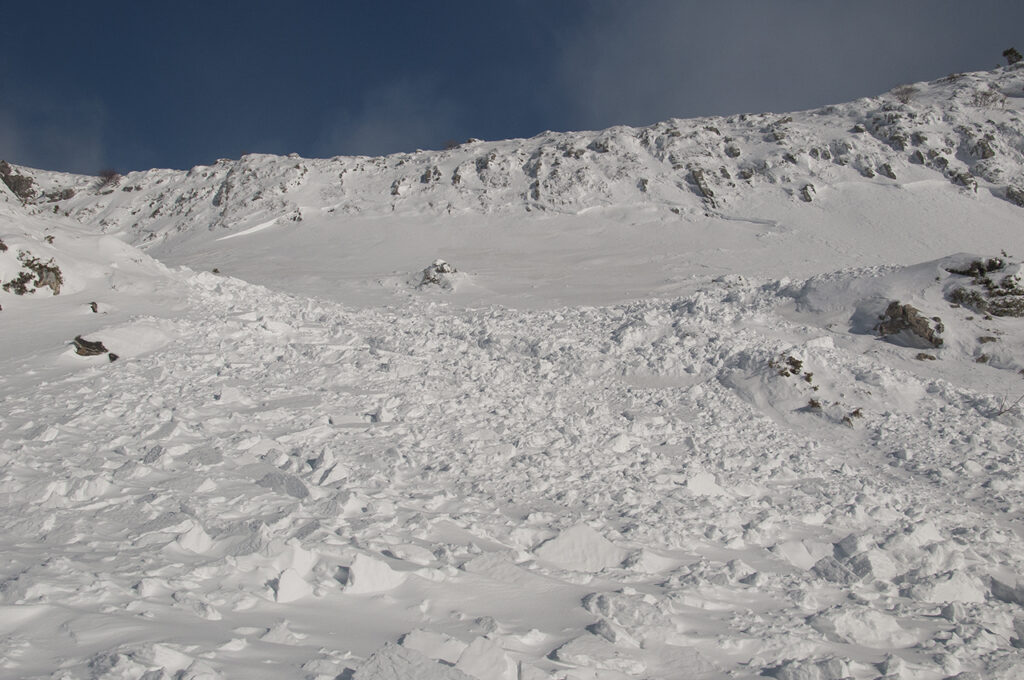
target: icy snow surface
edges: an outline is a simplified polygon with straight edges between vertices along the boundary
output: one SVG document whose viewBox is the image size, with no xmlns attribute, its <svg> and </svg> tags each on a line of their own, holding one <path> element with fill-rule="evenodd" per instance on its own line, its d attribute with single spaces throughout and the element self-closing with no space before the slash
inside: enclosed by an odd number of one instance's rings
<svg viewBox="0 0 1024 680">
<path fill-rule="evenodd" d="M 16 167 L 35 181 L 38 193 L 24 203 L 0 186 L 0 280 L 18 275 L 21 250 L 62 267 L 63 290 L 0 295 L 0 678 L 616 679 L 623 678 L 1016 678 L 1024 676 L 1023 403 L 1024 321 L 950 304 L 949 295 L 969 278 L 955 272 L 977 257 L 1002 257 L 1011 276 L 1024 246 L 1024 210 L 1006 197 L 1022 181 L 1024 70 L 1001 70 L 918 84 L 916 90 L 811 112 L 668 123 L 646 129 L 555 135 L 377 159 L 246 158 L 188 172 L 133 173 L 113 183 Z M 944 338 L 936 348 L 905 334 L 881 338 L 873 328 L 893 300 L 912 305 Z M 77 356 L 69 342 L 77 335 L 101 342 L 119 358 Z M 457 268 L 435 287 L 422 282 L 423 269 L 441 257 Z"/>
</svg>

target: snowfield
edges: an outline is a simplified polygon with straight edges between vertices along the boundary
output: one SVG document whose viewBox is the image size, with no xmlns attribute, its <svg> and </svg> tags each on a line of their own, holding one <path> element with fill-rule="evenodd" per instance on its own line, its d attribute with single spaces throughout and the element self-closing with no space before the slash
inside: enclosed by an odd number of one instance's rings
<svg viewBox="0 0 1024 680">
<path fill-rule="evenodd" d="M 0 294 L 0 677 L 74 680 L 234 678 L 560 680 L 775 677 L 781 680 L 1016 678 L 1024 676 L 1024 318 L 995 313 L 1019 300 L 1024 211 L 1012 198 L 1024 181 L 1024 69 L 952 77 L 818 112 L 668 122 L 648 129 L 559 134 L 383 158 L 313 160 L 254 156 L 184 172 L 156 170 L 105 181 L 7 166 L 34 186 L 19 197 L 0 184 L 0 279 L 14 280 L 31 257 L 60 266 L 63 285 Z M 79 357 L 70 343 L 77 336 L 102 343 L 111 354 Z M 455 266 L 426 284 L 422 272 L 439 257 Z"/>
</svg>

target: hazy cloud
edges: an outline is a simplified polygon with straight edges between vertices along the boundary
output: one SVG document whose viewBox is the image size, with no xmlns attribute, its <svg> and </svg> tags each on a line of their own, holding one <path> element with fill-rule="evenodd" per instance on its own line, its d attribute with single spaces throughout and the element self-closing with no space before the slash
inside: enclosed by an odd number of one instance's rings
<svg viewBox="0 0 1024 680">
<path fill-rule="evenodd" d="M 416 81 L 401 79 L 376 88 L 364 94 L 360 102 L 350 110 L 342 111 L 327 127 L 318 145 L 321 155 L 377 155 L 426 148 L 439 148 L 459 130 L 459 109 L 454 102 L 444 97 L 430 79 Z"/>
<path fill-rule="evenodd" d="M 6 93 L 0 105 L 0 157 L 20 165 L 42 168 L 59 168 L 67 171 L 94 174 L 102 168 L 105 160 L 103 139 L 104 127 L 107 117 L 105 109 L 100 102 L 93 100 L 63 101 L 31 92 Z"/>
<path fill-rule="evenodd" d="M 771 2 L 720 1 L 713 3 L 686 3 L 664 0 L 625 3 L 594 0 L 583 22 L 568 38 L 557 67 L 562 92 L 558 102 L 571 111 L 574 127 L 603 127 L 619 123 L 646 124 L 672 117 L 802 109 L 878 94 L 900 83 L 940 77 L 950 72 L 991 68 L 998 63 L 1001 50 L 1014 41 L 1011 32 L 993 23 L 993 15 L 1021 17 L 1022 10 L 1003 3 L 979 1 L 968 5 L 942 1 L 871 2 L 852 3 L 794 0 Z M 990 54 L 991 58 L 979 63 L 978 54 Z"/>
</svg>

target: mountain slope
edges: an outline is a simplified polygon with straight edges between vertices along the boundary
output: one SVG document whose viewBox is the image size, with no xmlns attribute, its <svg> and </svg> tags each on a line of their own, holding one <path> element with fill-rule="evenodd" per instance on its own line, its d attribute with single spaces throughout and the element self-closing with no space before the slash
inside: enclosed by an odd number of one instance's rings
<svg viewBox="0 0 1024 680">
<path fill-rule="evenodd" d="M 0 502 L 0 676 L 88 680 L 233 678 L 563 680 L 778 678 L 782 680 L 1017 678 L 1024 674 L 1024 448 L 1024 319 L 1002 312 L 1024 308 L 1024 211 L 1010 200 L 1021 176 L 1022 69 L 953 77 L 817 112 L 667 122 L 650 128 L 559 134 L 383 158 L 311 160 L 256 155 L 182 172 L 159 170 L 103 179 L 1 166 L 0 280 L 11 281 L 32 257 L 62 268 L 60 293 L 26 278 L 26 295 L 0 290 Z M 77 356 L 69 342 L 82 333 L 120 356 Z M 431 280 L 420 271 L 438 256 L 458 267 Z"/>
<path fill-rule="evenodd" d="M 649 292 L 672 295 L 687 292 L 689 274 L 741 272 L 771 276 L 814 274 L 842 265 L 908 264 L 968 249 L 1024 251 L 1019 225 L 1024 183 L 1024 70 L 1012 67 L 985 73 L 962 74 L 898 89 L 879 97 L 788 115 L 767 114 L 670 121 L 645 128 L 615 128 L 595 133 L 548 133 L 529 140 L 471 141 L 453 150 L 364 158 L 309 159 L 253 155 L 181 171 L 153 170 L 104 179 L 10 168 L 33 182 L 24 194 L 29 212 L 55 211 L 141 247 L 166 262 L 220 270 L 297 293 L 325 295 L 348 301 L 386 302 L 395 291 L 395 282 L 441 256 L 472 275 L 478 287 L 465 298 L 470 303 L 538 304 L 542 300 L 581 301 L 568 292 L 603 288 L 578 265 L 590 261 L 614 280 L 616 268 L 635 280 L 631 291 L 606 290 L 588 301 L 614 302 Z M 527 281 L 501 269 L 510 258 L 494 258 L 495 250 L 547 256 L 548 279 Z M 618 258 L 609 260 L 585 247 L 592 241 L 614 243 Z"/>
</svg>

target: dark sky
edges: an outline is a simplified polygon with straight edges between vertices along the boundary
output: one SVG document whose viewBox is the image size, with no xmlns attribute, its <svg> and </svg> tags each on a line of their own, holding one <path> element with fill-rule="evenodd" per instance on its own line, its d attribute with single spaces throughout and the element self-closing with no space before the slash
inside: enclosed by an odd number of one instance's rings
<svg viewBox="0 0 1024 680">
<path fill-rule="evenodd" d="M 0 158 L 30 166 L 95 174 L 101 169 L 185 168 L 251 152 L 323 156 L 384 153 L 442 147 L 449 139 L 526 137 L 548 130 L 598 129 L 617 124 L 642 125 L 673 117 L 803 109 L 879 94 L 898 84 L 1000 66 L 1005 47 L 1024 49 L 1024 1 L 867 0 L 834 2 L 827 0 L 562 0 L 306 1 L 46 2 L 0 1 Z"/>
</svg>

